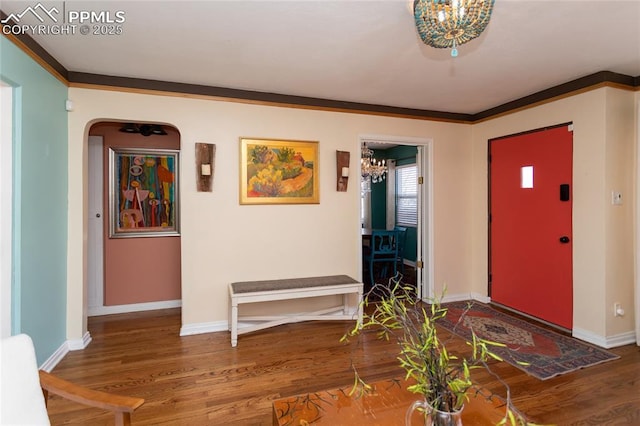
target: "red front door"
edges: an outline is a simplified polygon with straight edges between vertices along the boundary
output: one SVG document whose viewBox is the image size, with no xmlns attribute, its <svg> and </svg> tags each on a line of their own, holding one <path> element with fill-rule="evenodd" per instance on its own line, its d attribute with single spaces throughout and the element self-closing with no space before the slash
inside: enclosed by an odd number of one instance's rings
<svg viewBox="0 0 640 426">
<path fill-rule="evenodd" d="M 572 328 L 572 169 L 572 133 L 568 124 L 557 127 L 490 141 L 490 296 L 492 301 L 544 320 L 568 329 Z"/>
</svg>

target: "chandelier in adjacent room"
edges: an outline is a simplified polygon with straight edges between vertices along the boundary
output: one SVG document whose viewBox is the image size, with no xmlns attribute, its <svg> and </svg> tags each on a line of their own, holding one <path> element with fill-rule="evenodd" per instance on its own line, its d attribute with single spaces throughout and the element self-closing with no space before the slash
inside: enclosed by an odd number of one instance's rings
<svg viewBox="0 0 640 426">
<path fill-rule="evenodd" d="M 387 168 L 385 164 L 385 160 L 375 160 L 373 150 L 370 149 L 364 144 L 361 151 L 361 174 L 363 181 L 363 189 L 365 185 L 369 191 L 370 189 L 370 183 L 376 183 L 380 182 L 386 178 Z"/>
<path fill-rule="evenodd" d="M 452 48 L 450 55 L 454 57 L 458 55 L 457 47 L 479 36 L 484 30 L 489 22 L 495 0 L 414 0 L 414 17 L 417 30 L 423 42 L 428 45 L 437 48 Z"/>
</svg>

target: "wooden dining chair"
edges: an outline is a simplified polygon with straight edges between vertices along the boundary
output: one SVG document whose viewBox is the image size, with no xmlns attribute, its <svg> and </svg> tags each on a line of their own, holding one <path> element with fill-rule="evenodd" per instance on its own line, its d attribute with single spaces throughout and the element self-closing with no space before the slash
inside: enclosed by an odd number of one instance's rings
<svg viewBox="0 0 640 426">
<path fill-rule="evenodd" d="M 393 270 L 393 277 L 397 272 L 398 244 L 398 231 L 394 230 L 373 230 L 371 234 L 371 240 L 369 250 L 365 251 L 364 262 L 368 269 L 371 285 L 375 284 L 375 275 L 374 270 L 376 265 L 380 266 L 381 276 L 386 277 L 390 266 Z"/>
<path fill-rule="evenodd" d="M 405 271 L 404 266 L 404 251 L 406 243 L 407 233 L 407 228 L 405 227 L 397 226 L 393 229 L 398 232 L 397 244 L 398 248 L 398 254 L 396 260 L 399 266 L 400 272 L 404 275 Z"/>
</svg>

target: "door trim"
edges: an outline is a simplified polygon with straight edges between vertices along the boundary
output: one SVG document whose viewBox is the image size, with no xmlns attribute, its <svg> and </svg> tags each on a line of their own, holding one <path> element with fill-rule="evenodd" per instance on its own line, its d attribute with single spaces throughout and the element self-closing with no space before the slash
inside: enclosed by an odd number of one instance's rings
<svg viewBox="0 0 640 426">
<path fill-rule="evenodd" d="M 637 129 L 636 134 L 637 139 L 636 154 L 636 220 L 636 238 L 635 245 L 636 259 L 635 282 L 635 308 L 636 344 L 640 347 L 640 99 L 637 104 L 637 112 L 636 125 Z"/>
<path fill-rule="evenodd" d="M 12 251 L 13 233 L 13 205 L 12 201 L 13 195 L 13 122 L 13 103 L 14 91 L 12 87 L 0 80 L 0 108 L 3 112 L 0 118 L 0 127 L 1 131 L 0 138 L 4 143 L 0 144 L 0 302 L 0 312 L 2 312 L 0 322 L 0 338 L 10 337 L 13 331 L 13 299 L 16 295 L 12 288 L 12 271 L 13 255 Z"/>
<path fill-rule="evenodd" d="M 88 316 L 96 316 L 104 304 L 104 228 L 103 224 L 104 216 L 103 196 L 104 190 L 103 136 L 88 136 L 88 183 L 89 187 L 88 196 L 89 207 L 88 211 L 89 217 L 87 218 L 88 228 L 87 251 L 87 306 Z M 97 221 L 99 226 L 95 229 L 93 215 L 99 214 L 102 220 Z M 97 197 L 93 202 L 92 197 Z"/>
<path fill-rule="evenodd" d="M 433 225 L 433 139 L 429 138 L 369 134 L 359 135 L 359 148 L 365 141 L 372 141 L 397 145 L 406 145 L 418 147 L 421 153 L 422 164 L 418 164 L 418 172 L 425 177 L 427 183 L 419 194 L 422 196 L 421 204 L 422 210 L 418 224 L 422 230 L 422 237 L 418 239 L 418 259 L 422 256 L 423 268 L 417 271 L 418 296 L 425 301 L 434 296 L 435 292 L 434 286 Z M 362 256 L 362 245 L 358 244 L 359 258 Z M 358 217 L 358 229 L 360 226 L 361 213 Z M 359 181 L 359 188 L 363 184 L 360 176 Z"/>
</svg>

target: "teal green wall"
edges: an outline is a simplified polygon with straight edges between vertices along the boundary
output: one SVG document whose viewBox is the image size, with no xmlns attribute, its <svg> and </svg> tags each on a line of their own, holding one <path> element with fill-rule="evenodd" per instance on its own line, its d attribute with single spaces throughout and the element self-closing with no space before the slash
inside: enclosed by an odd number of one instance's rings
<svg viewBox="0 0 640 426">
<path fill-rule="evenodd" d="M 378 229 L 382 229 L 386 228 L 386 187 L 387 183 L 386 180 L 382 183 L 372 184 L 372 190 L 371 195 L 372 227 Z M 375 150 L 375 159 L 396 159 L 396 165 L 400 165 L 415 164 L 416 160 L 417 148 L 414 146 L 399 146 L 385 150 Z M 405 258 L 411 261 L 415 261 L 417 256 L 417 229 L 414 227 L 407 227 L 407 238 L 405 248 Z"/>
<path fill-rule="evenodd" d="M 371 226 L 375 229 L 386 229 L 386 187 L 387 183 L 386 179 L 382 182 L 371 184 Z M 376 159 L 382 159 L 384 157 L 376 152 Z"/>
<path fill-rule="evenodd" d="M 66 341 L 67 235 L 67 143 L 68 139 L 66 101 L 68 94 L 67 87 L 55 78 L 4 37 L 0 37 L 0 79 L 14 87 L 13 170 L 14 175 L 13 226 L 12 333 L 28 333 L 33 339 L 39 364 L 43 363 Z"/>
</svg>

